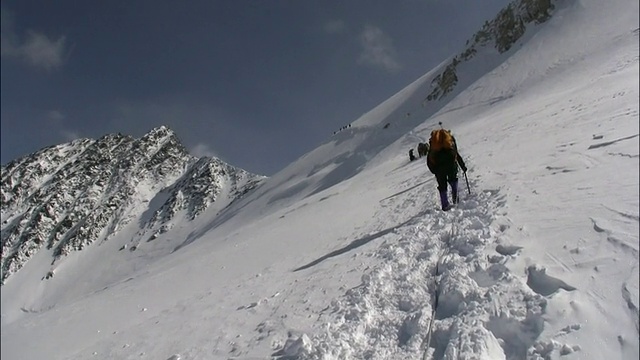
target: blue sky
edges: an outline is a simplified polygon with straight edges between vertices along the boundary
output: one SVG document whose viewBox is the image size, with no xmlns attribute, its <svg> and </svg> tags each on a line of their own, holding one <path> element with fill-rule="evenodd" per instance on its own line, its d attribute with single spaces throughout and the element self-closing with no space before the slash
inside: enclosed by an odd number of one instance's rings
<svg viewBox="0 0 640 360">
<path fill-rule="evenodd" d="M 46 147 L 79 138 L 97 138 L 105 134 L 118 132 L 138 137 L 157 126 L 166 125 L 173 129 L 192 154 L 215 156 L 254 173 L 271 175 L 328 139 L 334 131 L 356 119 L 464 47 L 465 41 L 509 1 L 503 0 L 407 1 L 203 1 L 54 1 L 2 1 L 1 124 L 1 164 Z"/>
</svg>

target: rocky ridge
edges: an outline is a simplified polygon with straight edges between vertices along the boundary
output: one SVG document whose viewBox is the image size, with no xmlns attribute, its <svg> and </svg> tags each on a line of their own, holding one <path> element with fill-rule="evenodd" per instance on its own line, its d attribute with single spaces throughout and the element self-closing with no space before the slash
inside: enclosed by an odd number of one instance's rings
<svg viewBox="0 0 640 360">
<path fill-rule="evenodd" d="M 227 204 L 256 187 L 265 178 L 234 167 L 216 158 L 197 158 L 189 154 L 172 130 L 163 126 L 154 129 L 139 139 L 120 134 L 110 134 L 97 139 L 79 139 L 72 142 L 46 148 L 27 156 L 17 159 L 2 167 L 0 192 L 2 221 L 1 230 L 1 283 L 18 270 L 35 254 L 44 248 L 51 251 L 54 263 L 73 251 L 81 250 L 95 242 L 107 240 L 136 218 L 143 222 L 140 235 L 152 238 L 169 229 L 179 216 L 191 221 L 217 201 Z M 148 209 L 149 203 L 164 192 L 166 199 L 157 209 Z M 146 218 L 141 217 L 145 213 L 152 213 Z"/>
<path fill-rule="evenodd" d="M 454 57 L 432 81 L 433 89 L 424 101 L 433 101 L 440 100 L 452 91 L 458 83 L 458 65 L 471 59 L 475 56 L 479 48 L 485 48 L 492 45 L 498 53 L 503 53 L 511 49 L 514 44 L 524 35 L 529 24 L 539 24 L 548 20 L 555 7 L 554 0 L 518 0 L 510 3 L 498 13 L 494 19 L 486 22 L 481 29 L 468 40 L 464 51 Z"/>
</svg>

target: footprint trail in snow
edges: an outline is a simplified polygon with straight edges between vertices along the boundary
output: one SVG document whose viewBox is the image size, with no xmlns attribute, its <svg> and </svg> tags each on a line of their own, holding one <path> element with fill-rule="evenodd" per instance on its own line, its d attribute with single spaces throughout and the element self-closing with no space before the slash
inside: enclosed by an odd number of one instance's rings
<svg viewBox="0 0 640 360">
<path fill-rule="evenodd" d="M 544 359 L 554 352 L 564 354 L 579 351 L 579 347 L 554 341 L 542 342 L 537 339 L 544 329 L 545 296 L 557 291 L 574 290 L 572 286 L 545 274 L 543 269 L 532 267 L 528 279 L 511 273 L 505 265 L 522 248 L 509 245 L 504 232 L 508 227 L 509 220 L 501 209 L 505 201 L 498 190 L 485 190 L 467 197 L 458 207 L 448 212 L 426 210 L 393 230 L 370 255 L 378 259 L 377 266 L 370 268 L 362 275 L 361 284 L 347 291 L 342 297 L 335 299 L 321 316 L 326 327 L 318 330 L 316 335 L 299 343 L 294 351 L 285 351 L 291 358 L 308 359 L 396 359 L 419 358 L 442 359 Z M 395 208 L 395 214 L 402 213 L 402 208 Z M 572 331 L 580 329 L 566 327 Z"/>
</svg>

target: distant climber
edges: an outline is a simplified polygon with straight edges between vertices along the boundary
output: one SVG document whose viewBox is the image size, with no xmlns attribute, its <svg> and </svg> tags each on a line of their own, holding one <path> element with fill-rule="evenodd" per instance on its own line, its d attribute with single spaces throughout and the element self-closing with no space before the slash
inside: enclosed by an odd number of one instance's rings
<svg viewBox="0 0 640 360">
<path fill-rule="evenodd" d="M 418 156 L 421 157 L 426 156 L 428 151 L 429 147 L 426 143 L 422 143 L 422 142 L 418 144 Z"/>
<path fill-rule="evenodd" d="M 436 177 L 441 203 L 442 210 L 447 211 L 451 208 L 448 198 L 448 185 L 451 185 L 452 197 L 452 203 L 457 204 L 459 199 L 458 194 L 458 180 L 457 175 L 459 166 L 466 174 L 467 168 L 458 151 L 456 141 L 450 131 L 441 128 L 432 131 L 429 143 L 429 147 L 427 155 L 427 165 L 429 169 Z"/>
<path fill-rule="evenodd" d="M 414 154 L 414 150 L 413 148 L 409 150 L 409 157 L 410 161 L 413 161 L 417 159 Z"/>
</svg>

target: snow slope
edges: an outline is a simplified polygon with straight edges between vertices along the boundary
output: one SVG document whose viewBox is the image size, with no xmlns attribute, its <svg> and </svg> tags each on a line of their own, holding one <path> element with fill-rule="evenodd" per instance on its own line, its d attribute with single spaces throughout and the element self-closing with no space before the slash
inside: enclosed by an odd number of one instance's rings
<svg viewBox="0 0 640 360">
<path fill-rule="evenodd" d="M 639 171 L 638 78 L 638 1 L 611 1 L 579 0 L 561 2 L 550 21 L 529 31 L 521 44 L 499 57 L 486 57 L 488 73 L 464 85 L 449 102 L 422 103 L 436 69 L 363 116 L 315 150 L 308 153 L 220 214 L 213 208 L 191 223 L 181 223 L 123 261 L 115 243 L 107 244 L 88 259 L 127 268 L 116 275 L 94 276 L 71 296 L 45 296 L 36 286 L 24 291 L 18 280 L 30 274 L 18 272 L 3 286 L 1 358 L 7 359 L 404 359 L 580 359 L 637 359 L 639 355 L 638 296 Z M 409 163 L 407 151 L 425 139 L 440 120 L 453 130 L 469 168 L 470 194 L 461 175 L 462 201 L 456 209 L 446 213 L 439 210 L 435 181 L 422 160 Z M 73 290 L 72 272 L 95 266 L 78 255 L 78 265 L 58 269 L 54 281 Z M 40 306 L 17 310 L 21 301 Z M 471 63 L 460 73 L 471 74 Z"/>
</svg>

